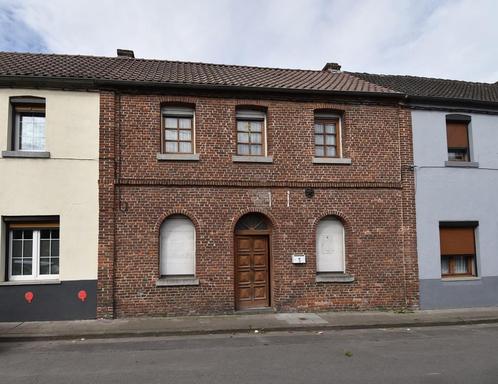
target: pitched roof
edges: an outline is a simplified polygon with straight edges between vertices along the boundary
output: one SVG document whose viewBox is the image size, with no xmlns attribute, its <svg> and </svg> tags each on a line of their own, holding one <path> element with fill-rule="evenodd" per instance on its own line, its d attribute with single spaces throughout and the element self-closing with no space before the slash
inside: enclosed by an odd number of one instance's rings
<svg viewBox="0 0 498 384">
<path fill-rule="evenodd" d="M 388 94 L 395 95 L 399 92 L 366 81 L 347 73 L 324 70 L 309 70 L 270 68 L 157 60 L 111 57 L 0 52 L 0 79 L 55 79 L 66 81 L 73 80 L 87 80 L 96 82 L 125 82 L 171 86 L 227 87 L 281 90 L 331 92 L 341 92 L 364 94 Z"/>
<path fill-rule="evenodd" d="M 441 99 L 465 101 L 484 103 L 498 103 L 498 82 L 493 84 L 462 81 L 401 75 L 391 75 L 348 72 L 350 74 L 367 81 L 407 94 L 408 96 L 432 99 Z"/>
</svg>

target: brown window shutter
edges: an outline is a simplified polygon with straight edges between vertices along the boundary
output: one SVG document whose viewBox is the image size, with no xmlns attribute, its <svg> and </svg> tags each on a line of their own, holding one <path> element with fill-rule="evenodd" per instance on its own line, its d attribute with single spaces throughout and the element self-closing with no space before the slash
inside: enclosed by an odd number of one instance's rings
<svg viewBox="0 0 498 384">
<path fill-rule="evenodd" d="M 447 122 L 447 138 L 448 148 L 468 148 L 468 124 L 464 122 Z"/>
<path fill-rule="evenodd" d="M 474 227 L 461 228 L 455 227 L 453 228 L 440 228 L 440 245 L 441 255 L 475 255 Z"/>
</svg>

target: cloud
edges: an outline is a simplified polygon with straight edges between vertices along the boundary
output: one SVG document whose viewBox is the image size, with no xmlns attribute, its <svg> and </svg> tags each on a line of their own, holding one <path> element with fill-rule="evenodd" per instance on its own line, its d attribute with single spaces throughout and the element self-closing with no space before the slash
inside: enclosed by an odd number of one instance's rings
<svg viewBox="0 0 498 384">
<path fill-rule="evenodd" d="M 227 0 L 144 0 L 140 1 L 82 0 L 27 0 L 15 3 L 9 0 L 0 0 L 0 36 L 5 34 L 6 28 L 12 28 L 12 22 L 2 22 L 4 18 L 17 21 L 28 28 L 18 28 L 15 42 L 0 38 L 0 49 L 15 50 L 45 50 L 62 53 L 114 55 L 116 48 L 133 49 L 138 57 L 282 67 L 321 69 L 327 61 L 339 62 L 345 70 L 384 73 L 408 74 L 493 82 L 498 80 L 498 24 L 494 21 L 498 13 L 498 2 L 494 0 L 356 0 L 255 0 L 249 1 Z M 23 34 L 23 30 L 35 32 Z"/>
<path fill-rule="evenodd" d="M 0 50 L 11 51 L 30 51 L 43 52 L 47 51 L 44 41 L 38 33 L 31 28 L 22 19 L 17 16 L 15 5 L 0 1 Z"/>
</svg>

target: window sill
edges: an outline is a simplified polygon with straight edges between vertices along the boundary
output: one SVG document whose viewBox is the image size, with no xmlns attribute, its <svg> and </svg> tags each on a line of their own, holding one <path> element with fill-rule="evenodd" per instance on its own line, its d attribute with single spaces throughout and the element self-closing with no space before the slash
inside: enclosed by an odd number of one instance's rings
<svg viewBox="0 0 498 384">
<path fill-rule="evenodd" d="M 351 283 L 355 281 L 354 277 L 348 274 L 339 272 L 333 273 L 335 272 L 330 272 L 332 273 L 320 273 L 316 275 L 316 277 L 315 281 L 318 283 Z"/>
<path fill-rule="evenodd" d="M 42 151 L 2 151 L 1 154 L 3 158 L 41 158 L 46 159 L 50 158 L 50 152 Z"/>
<path fill-rule="evenodd" d="M 198 286 L 199 284 L 199 279 L 194 277 L 162 277 L 157 280 L 156 281 L 156 285 L 157 287 L 168 286 Z"/>
<path fill-rule="evenodd" d="M 441 278 L 441 281 L 444 282 L 453 282 L 472 281 L 476 281 L 481 280 L 480 277 L 476 276 L 466 276 L 464 277 L 445 277 Z"/>
<path fill-rule="evenodd" d="M 457 161 L 445 161 L 445 167 L 451 167 L 470 168 L 479 168 L 479 163 L 477 162 Z"/>
<path fill-rule="evenodd" d="M 247 156 L 233 155 L 232 157 L 232 161 L 235 162 L 260 163 L 273 163 L 273 157 L 271 156 Z"/>
<path fill-rule="evenodd" d="M 161 153 L 157 153 L 156 157 L 158 161 L 199 161 L 200 159 L 200 155 L 198 154 L 175 154 L 173 153 L 169 154 Z"/>
<path fill-rule="evenodd" d="M 353 161 L 349 158 L 328 158 L 314 157 L 313 159 L 313 163 L 316 164 L 328 164 L 347 165 L 351 165 Z"/>
<path fill-rule="evenodd" d="M 8 286 L 27 285 L 54 285 L 61 284 L 61 281 L 57 279 L 51 279 L 49 280 L 24 280 L 6 281 L 0 282 L 0 286 Z"/>
</svg>

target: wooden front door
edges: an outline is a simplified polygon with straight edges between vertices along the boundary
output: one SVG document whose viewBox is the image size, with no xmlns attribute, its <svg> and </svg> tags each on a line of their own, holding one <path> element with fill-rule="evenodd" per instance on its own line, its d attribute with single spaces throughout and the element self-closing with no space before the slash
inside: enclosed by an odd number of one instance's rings
<svg viewBox="0 0 498 384">
<path fill-rule="evenodd" d="M 247 235 L 249 236 L 237 235 L 235 237 L 236 277 L 236 305 L 237 309 L 266 307 L 270 305 L 269 292 L 269 257 L 268 236 Z"/>
</svg>

